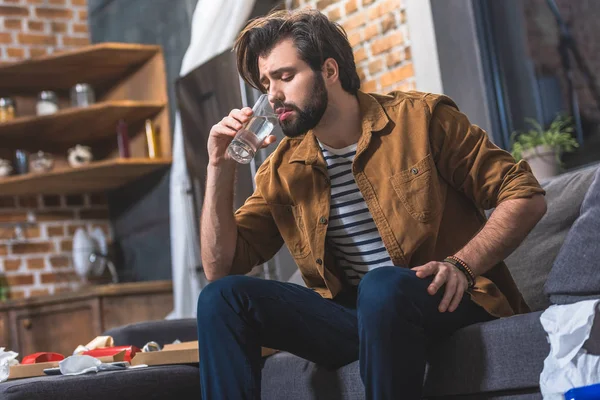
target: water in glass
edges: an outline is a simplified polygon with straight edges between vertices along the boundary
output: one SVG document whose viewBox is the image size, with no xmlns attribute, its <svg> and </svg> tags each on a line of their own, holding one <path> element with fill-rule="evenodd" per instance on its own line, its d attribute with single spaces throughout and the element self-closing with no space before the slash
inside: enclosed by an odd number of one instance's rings
<svg viewBox="0 0 600 400">
<path fill-rule="evenodd" d="M 271 133 L 274 127 L 274 123 L 270 118 L 262 116 L 255 116 L 238 133 L 228 148 L 229 155 L 236 161 L 243 164 L 249 163 L 253 158 L 255 154 L 261 146 L 263 142 Z"/>
</svg>

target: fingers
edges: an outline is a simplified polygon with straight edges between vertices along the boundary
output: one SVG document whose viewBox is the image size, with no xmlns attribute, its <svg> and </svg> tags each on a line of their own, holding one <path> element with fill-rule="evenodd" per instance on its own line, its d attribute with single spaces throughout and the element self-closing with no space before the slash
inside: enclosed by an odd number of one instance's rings
<svg viewBox="0 0 600 400">
<path fill-rule="evenodd" d="M 251 108 L 247 107 L 244 108 L 240 110 L 238 109 L 234 109 L 230 111 L 229 117 L 236 119 L 239 122 L 243 124 L 249 120 L 253 112 Z"/>
<path fill-rule="evenodd" d="M 421 266 L 413 268 L 411 269 L 416 272 L 417 277 L 422 278 L 424 278 L 430 276 L 434 274 L 438 271 L 438 263 L 432 262 L 431 262 Z"/>
<path fill-rule="evenodd" d="M 269 135 L 264 141 L 262 145 L 262 148 L 266 148 L 267 147 L 271 144 L 275 142 L 277 138 L 273 135 Z"/>
<path fill-rule="evenodd" d="M 457 288 L 455 294 L 451 303 L 448 309 L 449 312 L 454 312 L 458 307 L 463 297 L 468 285 L 468 284 L 465 277 L 464 281 L 463 279 L 458 279 Z"/>
<path fill-rule="evenodd" d="M 448 273 L 447 269 L 445 269 L 439 268 L 437 273 L 433 281 L 429 286 L 428 288 L 428 292 L 432 295 L 436 294 L 439 289 L 446 283 Z"/>
<path fill-rule="evenodd" d="M 457 289 L 458 283 L 456 277 L 449 273 L 449 276 L 445 283 L 444 294 L 439 306 L 439 312 L 445 312 L 453 299 L 454 299 Z"/>
</svg>

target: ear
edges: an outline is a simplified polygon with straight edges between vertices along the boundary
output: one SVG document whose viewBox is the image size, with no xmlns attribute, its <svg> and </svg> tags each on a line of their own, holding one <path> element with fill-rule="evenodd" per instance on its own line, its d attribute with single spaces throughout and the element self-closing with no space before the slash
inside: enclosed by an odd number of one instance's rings
<svg viewBox="0 0 600 400">
<path fill-rule="evenodd" d="M 330 84 L 335 82 L 339 80 L 339 67 L 336 61 L 332 58 L 328 58 L 324 63 L 322 69 L 323 76 L 325 81 Z"/>
</svg>

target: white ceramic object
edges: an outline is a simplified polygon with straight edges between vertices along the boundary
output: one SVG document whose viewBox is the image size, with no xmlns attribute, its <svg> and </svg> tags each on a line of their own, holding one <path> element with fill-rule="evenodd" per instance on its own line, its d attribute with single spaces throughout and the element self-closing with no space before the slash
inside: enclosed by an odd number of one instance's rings
<svg viewBox="0 0 600 400">
<path fill-rule="evenodd" d="M 541 145 L 531 149 L 523 151 L 522 156 L 529 164 L 535 177 L 540 181 L 548 179 L 559 174 L 560 170 L 560 166 L 557 159 L 556 150 L 546 145 Z"/>
<path fill-rule="evenodd" d="M 43 172 L 47 172 L 52 170 L 54 165 L 54 161 L 51 155 L 43 152 L 44 151 L 39 151 L 35 154 L 30 157 L 30 170 L 33 172 L 39 173 Z"/>
<path fill-rule="evenodd" d="M 11 165 L 10 161 L 2 159 L 0 159 L 0 177 L 4 177 L 8 176 L 12 173 L 13 169 L 12 165 Z"/>
<path fill-rule="evenodd" d="M 71 166 L 75 168 L 88 164 L 93 160 L 93 156 L 91 150 L 89 146 L 76 145 L 75 147 L 68 150 L 68 161 Z"/>
<path fill-rule="evenodd" d="M 78 275 L 83 279 L 92 274 L 99 275 L 103 272 L 106 265 L 107 244 L 106 239 L 102 231 L 98 228 L 93 231 L 92 234 L 88 234 L 82 227 L 76 230 L 73 240 L 73 252 L 72 252 L 74 267 Z"/>
</svg>

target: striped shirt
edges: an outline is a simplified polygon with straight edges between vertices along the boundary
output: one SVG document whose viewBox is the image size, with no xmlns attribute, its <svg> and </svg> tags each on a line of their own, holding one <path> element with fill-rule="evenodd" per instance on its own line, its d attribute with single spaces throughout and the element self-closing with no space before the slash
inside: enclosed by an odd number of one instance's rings
<svg viewBox="0 0 600 400">
<path fill-rule="evenodd" d="M 356 153 L 357 144 L 340 149 L 333 149 L 319 142 L 323 154 L 326 162 L 331 185 L 331 199 L 329 225 L 327 231 L 327 241 L 335 256 L 339 265 L 345 272 L 351 284 L 357 285 L 362 277 L 369 271 L 384 266 L 393 266 L 390 256 L 383 243 L 380 235 L 352 173 L 352 163 Z"/>
</svg>

